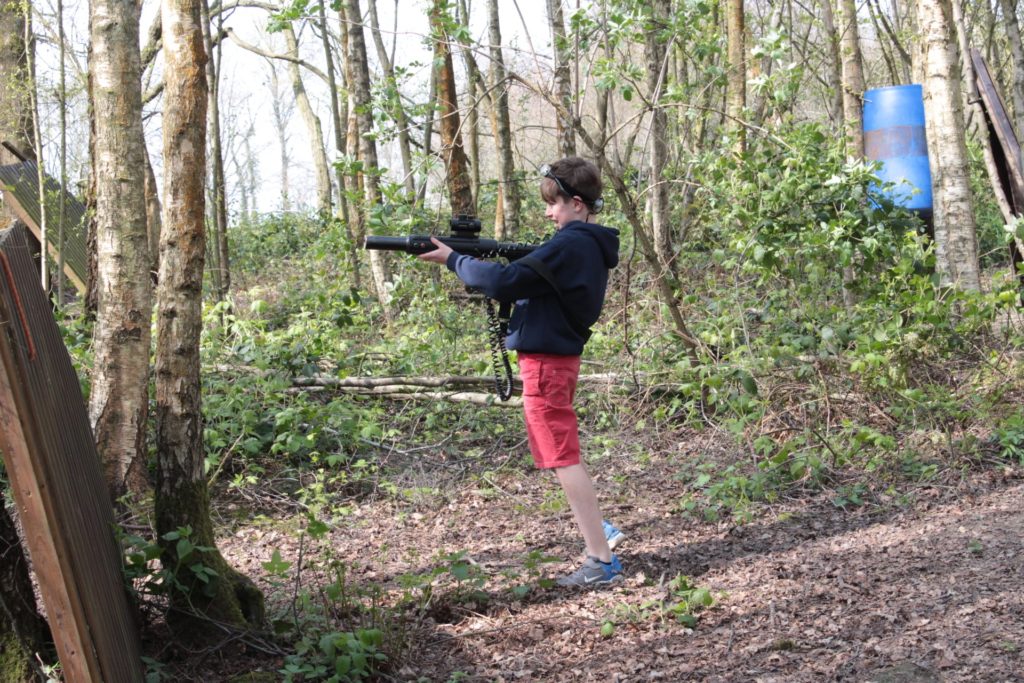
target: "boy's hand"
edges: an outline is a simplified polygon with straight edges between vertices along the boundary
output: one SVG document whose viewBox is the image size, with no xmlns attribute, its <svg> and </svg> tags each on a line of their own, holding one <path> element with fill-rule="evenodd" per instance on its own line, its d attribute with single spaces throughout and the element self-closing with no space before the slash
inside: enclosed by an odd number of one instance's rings
<svg viewBox="0 0 1024 683">
<path fill-rule="evenodd" d="M 442 242 L 432 236 L 431 241 L 438 249 L 418 255 L 418 259 L 445 265 L 447 262 L 448 256 L 454 251 Z"/>
</svg>

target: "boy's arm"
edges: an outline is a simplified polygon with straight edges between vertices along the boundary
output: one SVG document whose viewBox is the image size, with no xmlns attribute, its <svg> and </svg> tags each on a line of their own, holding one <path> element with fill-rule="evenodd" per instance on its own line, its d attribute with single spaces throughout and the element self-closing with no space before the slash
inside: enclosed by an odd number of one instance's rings
<svg viewBox="0 0 1024 683">
<path fill-rule="evenodd" d="M 489 261 L 479 260 L 456 252 L 438 240 L 431 238 L 437 249 L 417 256 L 422 260 L 445 265 L 457 275 L 466 285 L 480 290 L 489 297 L 497 300 L 512 301 L 518 299 L 528 298 L 550 292 L 550 288 L 544 280 L 532 270 L 512 263 L 507 265 Z"/>
</svg>

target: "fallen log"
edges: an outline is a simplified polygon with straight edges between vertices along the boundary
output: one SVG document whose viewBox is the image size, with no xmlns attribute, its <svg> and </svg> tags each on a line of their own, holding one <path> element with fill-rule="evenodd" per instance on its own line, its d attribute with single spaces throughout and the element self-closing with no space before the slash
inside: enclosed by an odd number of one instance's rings
<svg viewBox="0 0 1024 683">
<path fill-rule="evenodd" d="M 506 401 L 500 401 L 494 393 L 463 391 L 432 391 L 427 388 L 408 385 L 393 385 L 389 386 L 366 387 L 356 386 L 301 386 L 288 389 L 288 393 L 303 393 L 328 391 L 353 395 L 371 396 L 396 400 L 421 400 L 465 402 L 483 406 L 508 407 L 518 408 L 522 406 L 522 396 L 514 396 Z"/>
<path fill-rule="evenodd" d="M 293 386 L 308 387 L 330 387 L 335 388 L 358 387 L 410 386 L 433 387 L 489 387 L 494 385 L 493 378 L 485 376 L 404 376 L 382 377 L 346 377 L 342 378 L 326 375 L 314 375 L 306 377 L 296 377 L 292 379 Z M 647 373 L 639 373 L 634 376 L 621 373 L 598 373 L 579 376 L 578 384 L 619 385 L 628 386 L 634 384 L 633 379 L 649 379 L 651 375 Z M 516 390 L 521 390 L 522 385 L 521 378 L 517 376 L 512 379 Z"/>
</svg>

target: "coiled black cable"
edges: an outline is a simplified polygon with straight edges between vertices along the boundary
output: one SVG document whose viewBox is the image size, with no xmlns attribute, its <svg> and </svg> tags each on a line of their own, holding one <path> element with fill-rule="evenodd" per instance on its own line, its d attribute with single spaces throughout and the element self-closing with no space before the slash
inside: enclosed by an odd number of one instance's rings
<svg viewBox="0 0 1024 683">
<path fill-rule="evenodd" d="M 485 296 L 488 324 L 488 331 L 494 376 L 496 393 L 501 401 L 507 401 L 513 395 L 513 375 L 505 342 L 505 334 L 506 330 L 495 309 L 493 300 Z M 504 368 L 504 383 L 501 376 Z"/>
</svg>

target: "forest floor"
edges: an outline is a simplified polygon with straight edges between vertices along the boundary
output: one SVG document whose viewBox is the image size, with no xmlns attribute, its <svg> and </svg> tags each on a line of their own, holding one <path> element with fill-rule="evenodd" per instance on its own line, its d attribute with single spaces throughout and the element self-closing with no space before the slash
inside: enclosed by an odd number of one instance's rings
<svg viewBox="0 0 1024 683">
<path fill-rule="evenodd" d="M 218 544 L 231 564 L 255 579 L 268 596 L 268 612 L 289 618 L 301 589 L 329 579 L 323 568 L 330 556 L 345 563 L 348 591 L 381 587 L 380 604 L 407 603 L 390 614 L 405 615 L 389 637 L 404 641 L 399 660 L 388 662 L 382 681 L 875 681 L 882 683 L 949 681 L 1024 681 L 1024 480 L 1018 467 L 998 464 L 941 473 L 931 480 L 883 490 L 869 483 L 860 505 L 837 506 L 837 490 L 815 490 L 749 508 L 752 516 L 740 524 L 727 515 L 717 522 L 679 511 L 682 497 L 691 488 L 693 462 L 736 459 L 731 439 L 706 433 L 680 432 L 646 444 L 647 457 L 609 454 L 590 462 L 605 512 L 629 537 L 619 550 L 627 580 L 612 588 L 586 592 L 540 587 L 537 576 L 557 577 L 571 570 L 580 557 L 581 541 L 552 477 L 529 467 L 523 443 L 501 463 L 456 455 L 451 446 L 408 453 L 405 503 L 381 494 L 352 505 L 348 515 L 319 541 L 299 540 L 302 515 L 248 511 L 246 497 L 221 498 L 217 508 L 227 523 Z M 231 678 L 243 671 L 279 672 L 283 658 L 227 649 L 204 656 L 202 680 L 264 680 L 255 677 Z M 672 612 L 684 596 L 678 577 L 709 591 L 715 603 L 697 613 L 692 629 Z M 301 572 L 283 585 L 263 569 L 275 552 Z M 645 438 L 638 433 L 621 435 L 624 444 Z M 524 597 L 515 589 L 524 583 L 532 587 Z M 461 565 L 461 583 L 448 570 Z M 542 553 L 558 561 L 536 563 Z M 460 551 L 475 564 L 460 564 Z"/>
</svg>

